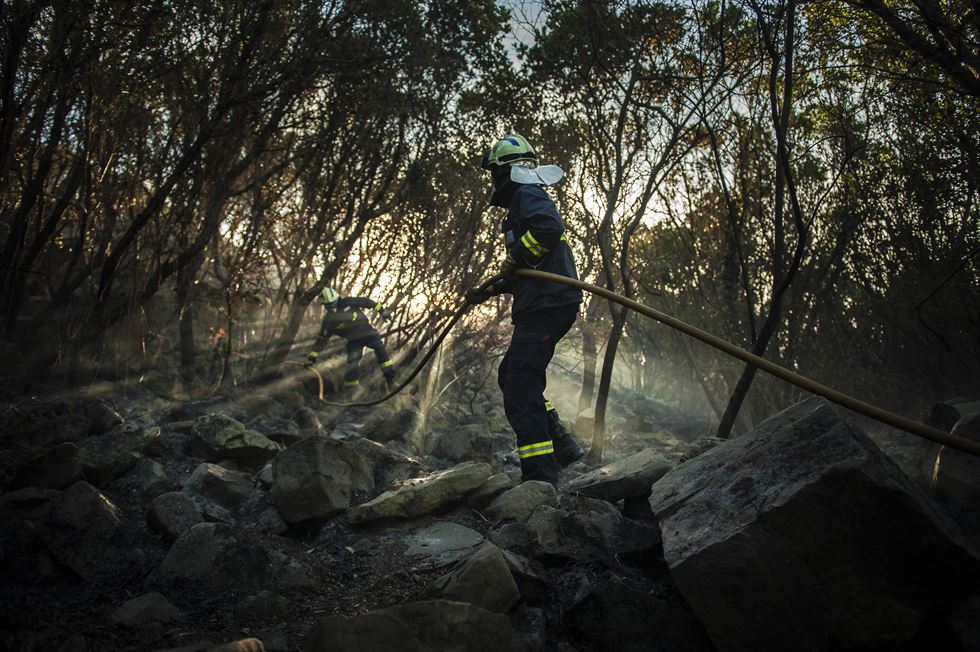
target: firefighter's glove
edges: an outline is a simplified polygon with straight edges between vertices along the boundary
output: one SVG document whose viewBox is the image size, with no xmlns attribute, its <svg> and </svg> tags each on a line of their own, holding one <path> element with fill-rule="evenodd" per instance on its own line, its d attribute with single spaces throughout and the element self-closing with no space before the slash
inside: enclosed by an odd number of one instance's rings
<svg viewBox="0 0 980 652">
<path fill-rule="evenodd" d="M 465 298 L 466 302 L 471 305 L 478 305 L 488 300 L 492 295 L 489 289 L 478 288 L 474 288 L 466 291 Z"/>
<path fill-rule="evenodd" d="M 517 268 L 517 263 L 512 255 L 508 254 L 504 261 L 502 263 L 500 267 L 499 274 L 505 277 L 509 275 L 514 272 Z"/>
<path fill-rule="evenodd" d="M 384 309 L 379 312 L 380 317 L 385 321 L 389 321 L 392 319 L 391 315 L 389 311 L 385 309 Z"/>
</svg>

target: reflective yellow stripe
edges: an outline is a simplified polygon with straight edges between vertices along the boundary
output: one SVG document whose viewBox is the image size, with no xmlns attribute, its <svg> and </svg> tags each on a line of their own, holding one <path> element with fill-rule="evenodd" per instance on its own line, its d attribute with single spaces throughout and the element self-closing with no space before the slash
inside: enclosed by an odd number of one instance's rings
<svg viewBox="0 0 980 652">
<path fill-rule="evenodd" d="M 560 238 L 560 241 L 567 241 L 566 233 L 564 232 L 563 232 Z"/>
<path fill-rule="evenodd" d="M 547 454 L 553 454 L 554 450 L 553 443 L 549 438 L 549 440 L 519 447 L 518 449 L 519 457 L 523 459 L 530 457 Z"/>
<path fill-rule="evenodd" d="M 551 250 L 542 246 L 533 236 L 529 230 L 522 236 L 521 241 L 534 256 L 542 256 Z"/>
<path fill-rule="evenodd" d="M 552 404 L 551 402 L 546 400 L 545 403 L 546 411 L 553 411 L 556 409 Z"/>
<path fill-rule="evenodd" d="M 352 321 L 356 321 L 358 313 L 356 312 L 355 311 L 352 315 Z"/>
<path fill-rule="evenodd" d="M 378 303 L 374 306 L 374 310 L 378 312 L 380 312 L 384 309 L 383 308 L 382 304 Z"/>
<path fill-rule="evenodd" d="M 393 365 L 393 361 L 389 360 L 380 364 L 380 367 L 385 368 L 383 367 L 388 367 Z"/>
<path fill-rule="evenodd" d="M 314 358 L 318 357 L 318 352 L 316 351 L 312 351 L 309 355 L 309 357 L 314 357 Z"/>
<path fill-rule="evenodd" d="M 359 384 L 359 380 L 348 380 L 343 384 L 350 386 L 358 385 Z"/>
</svg>

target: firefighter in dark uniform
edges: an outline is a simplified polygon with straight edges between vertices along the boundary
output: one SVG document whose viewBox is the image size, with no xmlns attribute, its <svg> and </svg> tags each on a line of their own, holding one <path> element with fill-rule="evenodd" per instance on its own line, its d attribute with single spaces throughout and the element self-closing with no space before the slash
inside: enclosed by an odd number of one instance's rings
<svg viewBox="0 0 980 652">
<path fill-rule="evenodd" d="M 575 321 L 582 298 L 581 290 L 552 281 L 506 276 L 516 268 L 533 268 L 576 279 L 577 273 L 563 223 L 554 203 L 544 188 L 560 180 L 564 173 L 555 165 L 537 166 L 537 156 L 525 137 L 514 134 L 502 138 L 485 154 L 482 167 L 491 173 L 493 186 L 489 204 L 508 209 L 502 224 L 506 255 L 501 271 L 505 276 L 488 289 L 473 289 L 466 294 L 470 303 L 481 303 L 491 296 L 505 292 L 513 294 L 512 321 L 514 328 L 511 341 L 498 370 L 498 381 L 503 394 L 505 413 L 516 435 L 523 481 L 537 480 L 559 485 L 559 470 L 582 458 L 585 453 L 563 426 L 553 405 L 545 399 L 546 369 L 553 356 L 557 343 L 569 330 Z"/>
<path fill-rule="evenodd" d="M 373 349 L 389 390 L 394 387 L 395 367 L 378 333 L 361 310 L 373 310 L 386 320 L 388 316 L 382 305 L 368 298 L 358 297 L 340 297 L 336 291 L 327 287 L 321 294 L 322 301 L 326 310 L 317 339 L 307 360 L 307 366 L 315 365 L 319 353 L 331 336 L 337 335 L 347 340 L 347 360 L 348 366 L 344 378 L 344 390 L 355 390 L 359 383 L 359 365 L 365 347 Z"/>
</svg>

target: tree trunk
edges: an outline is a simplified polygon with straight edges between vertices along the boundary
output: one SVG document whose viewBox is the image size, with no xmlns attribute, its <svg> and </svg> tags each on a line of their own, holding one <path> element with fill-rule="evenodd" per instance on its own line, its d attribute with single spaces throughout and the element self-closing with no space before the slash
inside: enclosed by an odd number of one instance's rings
<svg viewBox="0 0 980 652">
<path fill-rule="evenodd" d="M 597 358 L 597 344 L 595 334 L 590 324 L 584 324 L 582 330 L 582 350 L 583 360 L 582 385 L 577 408 L 577 414 L 584 412 L 591 407 L 595 389 Z"/>
<path fill-rule="evenodd" d="M 614 314 L 614 322 L 606 345 L 596 403 L 594 422 L 593 440 L 588 455 L 589 464 L 601 464 L 603 455 L 605 440 L 605 416 L 607 403 L 611 385 L 612 376 L 616 354 L 628 314 L 628 309 L 624 307 Z"/>
</svg>

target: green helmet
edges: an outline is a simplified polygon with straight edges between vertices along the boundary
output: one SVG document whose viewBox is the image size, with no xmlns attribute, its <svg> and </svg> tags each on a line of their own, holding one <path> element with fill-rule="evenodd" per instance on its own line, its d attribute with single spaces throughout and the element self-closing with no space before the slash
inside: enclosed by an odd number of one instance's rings
<svg viewBox="0 0 980 652">
<path fill-rule="evenodd" d="M 329 306 L 336 304 L 339 299 L 339 295 L 334 289 L 330 288 L 326 288 L 321 291 L 321 296 L 323 304 Z"/>
<path fill-rule="evenodd" d="M 486 150 L 481 167 L 485 170 L 491 170 L 501 165 L 514 163 L 520 161 L 526 161 L 537 162 L 537 156 L 529 142 L 523 136 L 512 134 L 502 138 L 491 148 Z"/>
</svg>

